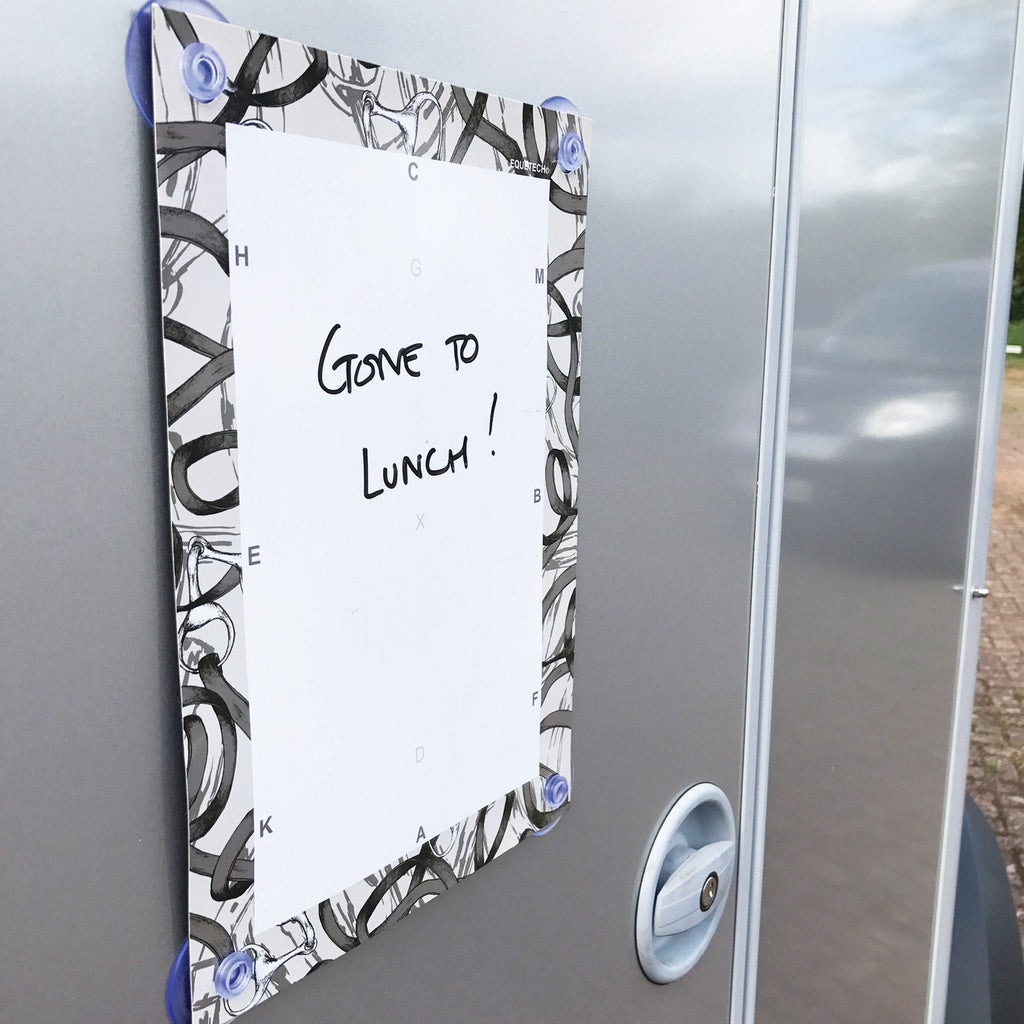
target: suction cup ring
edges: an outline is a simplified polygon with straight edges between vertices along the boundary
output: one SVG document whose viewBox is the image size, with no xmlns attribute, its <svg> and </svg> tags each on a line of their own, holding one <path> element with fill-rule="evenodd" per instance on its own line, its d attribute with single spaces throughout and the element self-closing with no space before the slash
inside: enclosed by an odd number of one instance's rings
<svg viewBox="0 0 1024 1024">
<path fill-rule="evenodd" d="M 558 773 L 553 773 L 545 780 L 543 791 L 544 801 L 549 809 L 557 809 L 565 803 L 569 795 L 569 787 L 568 780 L 562 775 Z"/>
<path fill-rule="evenodd" d="M 214 988 L 218 996 L 225 1000 L 232 999 L 243 993 L 252 981 L 254 977 L 254 963 L 250 955 L 243 951 L 233 951 L 223 957 L 214 970 Z"/>
<path fill-rule="evenodd" d="M 583 162 L 584 156 L 584 145 L 579 135 L 573 131 L 567 131 L 561 136 L 558 149 L 558 159 L 559 167 L 566 173 L 577 170 Z"/>
<path fill-rule="evenodd" d="M 223 92 L 227 83 L 227 74 L 224 62 L 217 50 L 210 44 L 198 41 L 189 44 L 183 48 L 180 59 L 180 71 L 183 82 L 187 90 L 196 100 L 206 103 L 213 101 Z"/>
</svg>

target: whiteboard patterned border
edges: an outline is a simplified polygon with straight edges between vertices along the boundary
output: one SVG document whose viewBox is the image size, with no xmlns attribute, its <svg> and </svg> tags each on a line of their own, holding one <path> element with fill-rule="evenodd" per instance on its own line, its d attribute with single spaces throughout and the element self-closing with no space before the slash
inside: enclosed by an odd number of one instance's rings
<svg viewBox="0 0 1024 1024">
<path fill-rule="evenodd" d="M 460 88 L 221 23 L 153 8 L 154 107 L 174 575 L 190 841 L 190 949 L 193 1019 L 198 1024 L 221 1024 L 351 949 L 554 821 L 561 812 L 544 809 L 543 783 L 554 772 L 571 780 L 570 730 L 573 688 L 577 543 L 578 417 L 584 247 L 589 159 L 571 173 L 558 169 L 558 141 L 567 129 L 579 133 L 589 154 L 589 122 L 583 118 Z M 229 275 L 229 212 L 226 207 L 225 124 L 232 122 L 486 168 L 550 178 L 546 443 L 543 567 L 542 713 L 539 776 L 366 879 L 274 929 L 252 934 L 254 827 L 249 717 L 244 665 L 240 543 Z M 228 88 L 214 103 L 199 104 L 184 90 L 178 70 L 181 50 L 197 40 L 214 46 L 227 64 Z M 212 975 L 219 960 L 236 950 L 247 952 L 255 973 L 245 990 L 228 1001 L 216 996 Z"/>
</svg>

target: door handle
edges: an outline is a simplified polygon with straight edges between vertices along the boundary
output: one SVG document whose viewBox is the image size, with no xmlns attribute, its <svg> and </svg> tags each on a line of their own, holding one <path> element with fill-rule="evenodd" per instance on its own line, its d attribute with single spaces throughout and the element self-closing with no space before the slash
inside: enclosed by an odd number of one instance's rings
<svg viewBox="0 0 1024 1024">
<path fill-rule="evenodd" d="M 719 893 L 728 893 L 733 870 L 735 847 L 731 840 L 722 840 L 697 849 L 681 848 L 682 860 L 665 881 L 656 896 L 654 907 L 654 933 L 658 936 L 674 935 L 688 930 L 701 923 L 715 904 Z"/>
<path fill-rule="evenodd" d="M 685 791 L 669 806 L 652 839 L 640 879 L 635 920 L 636 951 L 642 971 L 653 983 L 664 984 L 682 977 L 696 964 L 709 944 L 722 916 L 734 872 L 736 833 L 734 815 L 724 791 L 713 785 L 704 782 Z"/>
</svg>

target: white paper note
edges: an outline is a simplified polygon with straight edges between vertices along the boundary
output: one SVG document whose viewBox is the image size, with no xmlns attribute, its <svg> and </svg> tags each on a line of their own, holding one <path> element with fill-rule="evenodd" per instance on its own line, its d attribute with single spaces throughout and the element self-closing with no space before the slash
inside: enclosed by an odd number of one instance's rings
<svg viewBox="0 0 1024 1024">
<path fill-rule="evenodd" d="M 240 476 L 245 648 L 251 707 L 255 820 L 255 931 L 271 927 L 360 880 L 538 774 L 546 341 L 547 181 L 228 124 L 228 230 Z"/>
</svg>

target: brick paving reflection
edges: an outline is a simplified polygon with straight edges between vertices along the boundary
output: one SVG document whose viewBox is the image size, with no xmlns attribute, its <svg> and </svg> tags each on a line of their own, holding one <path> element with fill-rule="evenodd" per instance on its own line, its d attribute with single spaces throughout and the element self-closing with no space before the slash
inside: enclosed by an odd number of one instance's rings
<svg viewBox="0 0 1024 1024">
<path fill-rule="evenodd" d="M 987 580 L 991 593 L 986 600 L 983 615 L 974 711 L 968 789 L 996 832 L 1015 900 L 1018 925 L 1024 940 L 1024 366 L 1009 365 L 1005 375 L 988 558 Z"/>
</svg>

